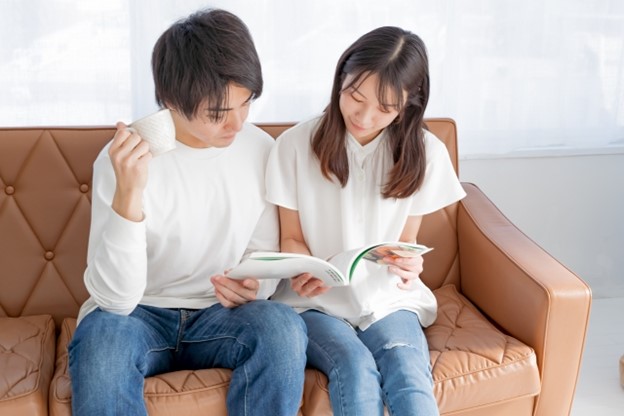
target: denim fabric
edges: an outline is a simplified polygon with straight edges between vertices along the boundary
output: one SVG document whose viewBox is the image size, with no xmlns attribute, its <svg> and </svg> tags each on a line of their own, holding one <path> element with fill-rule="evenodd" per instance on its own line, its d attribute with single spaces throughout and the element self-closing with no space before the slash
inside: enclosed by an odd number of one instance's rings
<svg viewBox="0 0 624 416">
<path fill-rule="evenodd" d="M 364 331 L 352 327 L 345 321 L 311 309 L 301 314 L 307 326 L 309 340 L 307 349 L 308 365 L 319 369 L 328 376 L 330 397 L 334 414 L 338 416 L 365 415 L 383 415 L 384 403 L 391 415 L 402 416 L 432 416 L 440 414 L 433 394 L 429 352 L 426 339 L 418 318 L 414 313 L 406 311 L 397 311 L 376 322 Z"/>
<path fill-rule="evenodd" d="M 218 304 L 203 310 L 167 309 L 139 305 L 129 316 L 117 315 L 96 309 L 81 321 L 69 346 L 69 369 L 72 382 L 72 407 L 74 416 L 87 415 L 146 415 L 143 393 L 144 378 L 161 373 L 186 369 L 223 368 L 233 369 L 227 400 L 228 413 L 232 415 L 296 415 L 301 402 L 304 379 L 306 339 L 305 326 L 299 316 L 288 306 L 269 301 L 258 300 L 233 309 L 224 308 Z"/>
</svg>

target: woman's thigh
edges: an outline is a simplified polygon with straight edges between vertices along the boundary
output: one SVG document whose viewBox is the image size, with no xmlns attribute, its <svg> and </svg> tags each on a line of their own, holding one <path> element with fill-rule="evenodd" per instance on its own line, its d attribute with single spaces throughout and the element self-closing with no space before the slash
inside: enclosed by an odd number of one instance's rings
<svg viewBox="0 0 624 416">
<path fill-rule="evenodd" d="M 364 331 L 358 330 L 358 337 L 368 348 L 375 355 L 385 350 L 397 347 L 408 347 L 423 358 L 429 359 L 429 354 L 427 341 L 419 320 L 415 313 L 408 311 L 400 310 L 389 315 L 374 323 Z"/>
</svg>

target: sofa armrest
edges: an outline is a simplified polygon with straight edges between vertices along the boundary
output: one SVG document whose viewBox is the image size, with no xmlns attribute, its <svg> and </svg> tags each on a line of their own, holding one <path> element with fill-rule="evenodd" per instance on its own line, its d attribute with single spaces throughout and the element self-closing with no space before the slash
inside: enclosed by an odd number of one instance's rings
<svg viewBox="0 0 624 416">
<path fill-rule="evenodd" d="M 48 394 L 54 368 L 55 343 L 55 327 L 51 315 L 36 315 L 34 316 L 8 317 L 0 316 L 0 415 L 21 415 L 46 416 L 48 412 Z"/>
<path fill-rule="evenodd" d="M 472 184 L 462 183 L 468 195 L 460 203 L 458 214 L 458 237 L 462 293 L 487 315 L 492 321 L 506 332 L 535 349 L 542 380 L 541 392 L 536 404 L 535 415 L 569 414 L 579 371 L 589 317 L 591 298 L 590 289 L 583 281 L 525 235 L 506 218 L 478 187 Z"/>
</svg>

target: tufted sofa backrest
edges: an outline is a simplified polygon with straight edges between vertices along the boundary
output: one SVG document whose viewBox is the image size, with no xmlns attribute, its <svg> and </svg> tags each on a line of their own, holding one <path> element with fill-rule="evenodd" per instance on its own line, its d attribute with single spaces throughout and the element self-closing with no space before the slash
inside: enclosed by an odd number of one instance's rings
<svg viewBox="0 0 624 416">
<path fill-rule="evenodd" d="M 114 135 L 114 127 L 83 127 L 56 128 L 0 128 L 0 315 L 10 317 L 41 314 L 52 314 L 58 326 L 64 317 L 75 317 L 88 294 L 83 283 L 83 273 L 85 268 L 91 204 L 92 164 L 100 150 Z M 447 283 L 458 283 L 456 221 L 457 203 L 445 209 L 427 216 L 422 226 L 418 241 L 438 248 L 426 255 L 424 280 L 432 289 Z M 427 119 L 427 125 L 447 146 L 456 170 L 458 165 L 457 156 L 456 125 L 451 119 Z M 274 137 L 293 124 L 259 124 Z"/>
</svg>

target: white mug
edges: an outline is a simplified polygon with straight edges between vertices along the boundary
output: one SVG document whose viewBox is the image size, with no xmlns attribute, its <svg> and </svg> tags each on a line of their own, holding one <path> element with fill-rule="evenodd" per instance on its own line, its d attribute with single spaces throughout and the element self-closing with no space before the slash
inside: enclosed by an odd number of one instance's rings
<svg viewBox="0 0 624 416">
<path fill-rule="evenodd" d="M 172 150 L 176 147 L 175 141 L 175 126 L 169 109 L 164 109 L 140 119 L 134 122 L 129 125 L 130 129 L 134 131 L 140 135 L 142 139 L 148 142 L 150 150 L 153 156 L 157 156 L 166 152 Z"/>
</svg>

